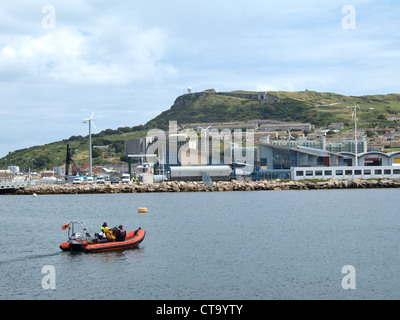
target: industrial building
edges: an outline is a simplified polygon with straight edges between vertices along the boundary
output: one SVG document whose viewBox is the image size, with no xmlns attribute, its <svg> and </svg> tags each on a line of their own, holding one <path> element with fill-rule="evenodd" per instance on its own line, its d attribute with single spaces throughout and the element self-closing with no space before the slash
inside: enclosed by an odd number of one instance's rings
<svg viewBox="0 0 400 320">
<path fill-rule="evenodd" d="M 212 180 L 217 181 L 227 181 L 231 179 L 232 170 L 230 166 L 226 165 L 219 165 L 217 166 L 180 166 L 170 167 L 170 171 L 168 179 L 174 181 L 172 180 L 187 181 L 203 181 L 204 175 L 208 175 Z"/>
<path fill-rule="evenodd" d="M 139 154 L 145 154 L 147 149 L 149 145 L 153 140 L 153 138 L 151 137 L 147 137 L 145 138 L 139 138 L 127 140 L 125 142 L 125 152 L 126 156 L 134 154 L 138 155 Z"/>
<path fill-rule="evenodd" d="M 230 149 L 224 151 L 230 153 L 228 157 L 224 157 L 220 154 L 217 162 L 211 161 L 212 150 L 211 143 L 206 145 L 209 152 L 208 156 L 200 146 L 201 142 L 191 148 L 186 139 L 182 139 L 179 143 L 166 145 L 157 156 L 158 162 L 155 166 L 155 171 L 167 175 L 169 180 L 186 180 L 199 181 L 204 180 L 205 175 L 210 177 L 213 181 L 228 180 L 232 178 L 275 179 L 327 179 L 331 178 L 342 179 L 388 177 L 396 177 L 400 172 L 400 151 L 389 153 L 374 151 L 366 152 L 366 141 L 362 139 L 358 141 L 358 153 L 354 152 L 354 141 L 345 148 L 346 151 L 336 152 L 330 150 L 324 139 L 319 140 L 320 145 L 316 147 L 301 145 L 300 141 L 286 141 L 285 145 L 280 145 L 273 141 L 266 140 L 253 147 L 245 147 L 230 143 Z M 144 140 L 137 146 L 143 148 Z M 250 161 L 244 160 L 251 154 Z M 337 151 L 342 148 L 333 148 Z M 151 161 L 156 161 L 153 157 Z"/>
</svg>

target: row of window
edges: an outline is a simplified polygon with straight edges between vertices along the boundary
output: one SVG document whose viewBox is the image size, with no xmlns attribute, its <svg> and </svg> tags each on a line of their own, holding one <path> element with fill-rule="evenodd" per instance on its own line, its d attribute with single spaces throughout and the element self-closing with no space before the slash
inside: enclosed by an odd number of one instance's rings
<svg viewBox="0 0 400 320">
<path fill-rule="evenodd" d="M 336 170 L 315 170 L 296 171 L 296 176 L 331 176 L 333 175 L 333 171 L 335 171 L 335 175 L 338 176 L 348 175 L 351 176 L 356 175 L 354 176 L 361 175 L 370 175 L 372 174 L 372 170 L 370 169 L 366 169 L 362 170 L 358 169 L 354 170 L 343 170 L 340 169 Z M 375 169 L 373 174 L 375 175 L 391 175 L 400 174 L 400 169 Z"/>
</svg>

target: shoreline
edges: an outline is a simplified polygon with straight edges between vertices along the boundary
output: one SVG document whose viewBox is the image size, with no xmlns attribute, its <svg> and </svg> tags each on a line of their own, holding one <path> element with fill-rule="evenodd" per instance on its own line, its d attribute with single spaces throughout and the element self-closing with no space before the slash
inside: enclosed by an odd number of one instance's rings
<svg viewBox="0 0 400 320">
<path fill-rule="evenodd" d="M 93 184 L 75 185 L 71 184 L 57 185 L 33 185 L 20 189 L 13 193 L 15 195 L 20 195 L 67 194 L 94 194 L 131 193 L 148 193 L 171 192 L 212 192 L 235 191 L 251 191 L 304 190 L 362 188 L 400 188 L 400 179 L 384 179 L 380 180 L 376 179 L 365 180 L 361 179 L 349 180 L 339 180 L 333 179 L 321 181 L 302 180 L 296 181 L 282 181 L 279 179 L 275 180 L 245 181 L 223 181 L 213 182 L 213 189 L 210 188 L 203 182 L 171 181 L 151 184 L 104 184 L 106 185 Z"/>
</svg>

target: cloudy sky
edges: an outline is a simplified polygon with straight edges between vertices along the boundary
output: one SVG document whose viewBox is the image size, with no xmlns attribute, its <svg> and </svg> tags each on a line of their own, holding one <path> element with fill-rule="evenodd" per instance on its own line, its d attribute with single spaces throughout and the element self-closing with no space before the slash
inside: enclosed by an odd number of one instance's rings
<svg viewBox="0 0 400 320">
<path fill-rule="evenodd" d="M 68 138 L 73 135 L 87 135 L 88 127 L 81 122 L 94 111 L 95 133 L 106 129 L 143 124 L 171 106 L 176 97 L 184 93 L 189 85 L 195 91 L 213 88 L 218 91 L 247 90 L 309 90 L 334 92 L 349 95 L 400 93 L 400 4 L 398 0 L 331 0 L 239 0 L 169 0 L 124 1 L 88 0 L 0 0 L 0 158 L 15 150 Z"/>
</svg>

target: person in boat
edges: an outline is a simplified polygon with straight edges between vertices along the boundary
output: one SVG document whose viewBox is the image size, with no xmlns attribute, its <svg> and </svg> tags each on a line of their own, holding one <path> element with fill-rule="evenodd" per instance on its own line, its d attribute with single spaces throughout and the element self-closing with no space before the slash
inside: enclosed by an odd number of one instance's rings
<svg viewBox="0 0 400 320">
<path fill-rule="evenodd" d="M 122 225 L 119 225 L 118 230 L 117 228 L 116 233 L 115 240 L 118 241 L 124 241 L 126 237 L 126 231 L 124 230 Z"/>
<path fill-rule="evenodd" d="M 116 239 L 112 229 L 111 229 L 108 227 L 106 227 L 105 230 L 106 237 L 108 241 L 115 241 L 115 239 Z"/>
<path fill-rule="evenodd" d="M 98 238 L 101 239 L 106 239 L 106 235 L 104 230 L 100 230 L 100 232 L 98 234 Z"/>
<path fill-rule="evenodd" d="M 106 222 L 105 222 L 101 228 L 101 230 L 103 230 L 105 234 L 107 240 L 110 241 L 115 241 L 115 236 L 113 230 L 109 228 Z"/>
<path fill-rule="evenodd" d="M 107 222 L 104 222 L 100 229 L 100 230 L 104 231 L 105 228 L 109 226 L 108 225 Z"/>
<path fill-rule="evenodd" d="M 100 228 L 100 232 L 98 234 L 99 239 L 107 239 L 106 235 L 105 228 L 109 227 L 108 226 L 107 222 L 104 222 L 102 226 Z"/>
</svg>

